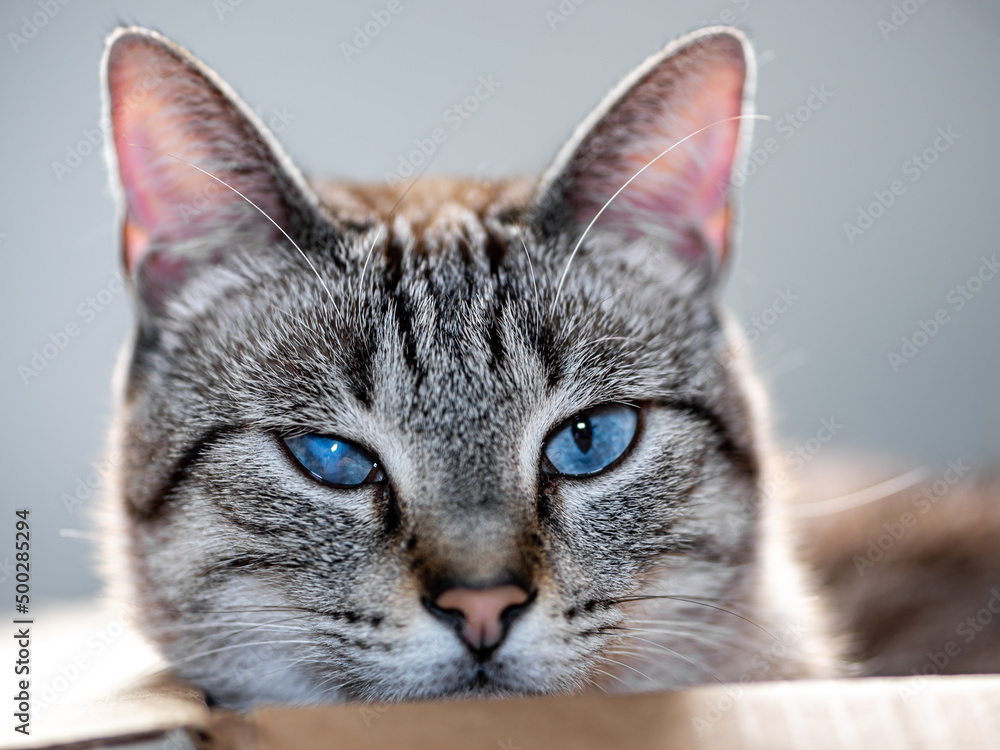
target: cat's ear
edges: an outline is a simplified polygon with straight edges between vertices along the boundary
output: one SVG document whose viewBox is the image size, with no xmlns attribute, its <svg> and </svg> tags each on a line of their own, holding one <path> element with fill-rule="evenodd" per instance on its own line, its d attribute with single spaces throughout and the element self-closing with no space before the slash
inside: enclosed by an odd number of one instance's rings
<svg viewBox="0 0 1000 750">
<path fill-rule="evenodd" d="M 111 135 L 108 152 L 113 186 L 121 191 L 123 264 L 134 279 L 141 272 L 139 294 L 149 301 L 165 298 L 205 263 L 217 262 L 226 240 L 255 235 L 273 240 L 298 208 L 315 202 L 303 179 L 256 116 L 214 72 L 173 42 L 148 29 L 132 27 L 117 29 L 108 39 L 104 59 L 105 131 Z"/>
<path fill-rule="evenodd" d="M 750 112 L 754 73 L 753 55 L 745 36 L 735 29 L 716 27 L 704 29 L 678 40 L 640 66 L 617 87 L 578 128 L 541 181 L 535 202 L 536 222 L 543 233 L 566 235 L 574 246 L 586 231 L 588 237 L 611 234 L 627 243 L 645 236 L 669 247 L 675 254 L 694 264 L 713 270 L 722 266 L 730 253 L 735 209 L 730 189 L 731 177 L 750 134 Z"/>
</svg>

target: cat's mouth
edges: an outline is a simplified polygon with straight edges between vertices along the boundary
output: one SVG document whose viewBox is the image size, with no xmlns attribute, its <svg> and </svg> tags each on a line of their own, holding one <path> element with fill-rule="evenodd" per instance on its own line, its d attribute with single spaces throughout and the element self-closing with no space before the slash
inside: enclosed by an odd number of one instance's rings
<svg viewBox="0 0 1000 750">
<path fill-rule="evenodd" d="M 495 673 L 491 674 L 487 668 L 478 667 L 464 688 L 458 688 L 443 694 L 441 698 L 502 698 L 539 694 L 543 691 L 521 685 L 513 686 L 506 681 L 498 677 Z"/>
<path fill-rule="evenodd" d="M 442 690 L 440 697 L 445 698 L 487 698 L 508 697 L 538 692 L 532 689 L 527 689 L 521 684 L 513 685 L 510 672 L 501 661 L 486 660 L 477 664 L 465 675 L 459 677 L 455 684 Z"/>
<path fill-rule="evenodd" d="M 468 689 L 475 693 L 480 693 L 492 696 L 497 694 L 497 691 L 501 691 L 505 695 L 510 695 L 513 691 L 508 687 L 499 683 L 495 675 L 490 673 L 490 671 L 485 664 L 479 664 L 476 668 L 474 673 L 470 681 Z"/>
</svg>

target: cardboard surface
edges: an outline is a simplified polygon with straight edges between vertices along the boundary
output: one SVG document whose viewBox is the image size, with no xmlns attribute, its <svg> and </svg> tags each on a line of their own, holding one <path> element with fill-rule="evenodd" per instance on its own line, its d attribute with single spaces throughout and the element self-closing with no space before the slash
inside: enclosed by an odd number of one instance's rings
<svg viewBox="0 0 1000 750">
<path fill-rule="evenodd" d="M 553 748 L 663 750 L 667 748 L 773 750 L 864 748 L 936 749 L 1000 747 L 1000 677 L 972 676 L 763 683 L 746 687 L 714 686 L 679 692 L 616 696 L 587 696 L 383 705 L 344 705 L 315 708 L 263 708 L 246 716 L 207 710 L 195 691 L 167 684 L 113 700 L 65 706 L 50 714 L 46 734 L 25 747 L 147 747 L 143 742 L 159 737 L 150 747 L 177 750 L 190 745 L 166 738 L 170 727 L 183 727 L 194 746 L 224 750 L 287 750 L 410 748 L 415 750 L 480 748 L 484 750 L 549 750 Z"/>
<path fill-rule="evenodd" d="M 597 695 L 515 699 L 500 701 L 457 701 L 378 705 L 341 705 L 318 708 L 263 708 L 244 716 L 208 709 L 197 690 L 150 674 L 149 652 L 141 642 L 122 632 L 97 657 L 93 638 L 72 640 L 70 648 L 56 648 L 54 619 L 39 629 L 38 656 L 45 650 L 59 657 L 54 665 L 37 661 L 36 696 L 48 685 L 56 698 L 33 711 L 30 738 L 5 731 L 0 747 L 106 747 L 175 750 L 192 747 L 226 750 L 306 750 L 336 748 L 359 750 L 379 748 L 525 750 L 561 748 L 658 750 L 662 748 L 777 750 L 822 750 L 837 748 L 1000 748 L 1000 676 L 924 677 L 763 683 L 751 685 L 713 685 L 679 692 L 613 696 Z M 89 605 L 68 621 L 74 633 L 113 632 L 107 628 L 108 612 Z M 68 665 L 85 664 L 71 681 Z M 84 654 L 93 661 L 77 661 Z"/>
<path fill-rule="evenodd" d="M 318 709 L 269 709 L 257 711 L 248 718 L 256 733 L 256 749 L 297 748 L 301 750 L 340 747 L 362 750 L 378 748 L 524 750 L 556 748 L 660 750 L 665 748 L 776 750 L 855 748 L 1000 748 L 1000 677 L 953 677 L 922 680 L 900 679 L 766 683 L 750 686 L 736 697 L 737 686 L 717 686 L 667 694 L 520 699 L 484 702 L 411 704 L 376 707 L 342 706 Z M 237 748 L 224 742 L 219 747 Z"/>
</svg>

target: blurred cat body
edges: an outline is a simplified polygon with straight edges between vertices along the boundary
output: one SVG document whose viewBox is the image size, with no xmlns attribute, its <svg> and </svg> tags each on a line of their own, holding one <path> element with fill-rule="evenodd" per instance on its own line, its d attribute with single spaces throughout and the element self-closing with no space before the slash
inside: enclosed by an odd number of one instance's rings
<svg viewBox="0 0 1000 750">
<path fill-rule="evenodd" d="M 203 63 L 153 31 L 123 27 L 110 38 L 104 66 L 113 182 L 120 193 L 123 251 L 138 320 L 121 358 L 112 446 L 125 457 L 107 508 L 107 570 L 117 595 L 137 603 L 145 630 L 178 672 L 225 705 L 403 699 L 669 688 L 703 682 L 829 676 L 838 670 L 820 615 L 793 555 L 780 504 L 758 492 L 767 471 L 763 400 L 739 353 L 745 348 L 718 303 L 719 278 L 732 249 L 735 208 L 728 182 L 747 140 L 754 61 L 745 37 L 730 28 L 706 29 L 677 41 L 636 70 L 585 120 L 541 180 L 478 181 L 431 178 L 384 186 L 305 180 L 251 111 Z M 638 414 L 631 447 L 601 471 L 578 477 L 554 472 L 546 450 L 560 424 L 610 405 Z M 316 481 L 287 449 L 289 435 L 334 436 L 374 457 L 372 479 L 347 488 Z M 515 592 L 485 615 L 489 592 Z M 477 617 L 491 628 L 471 633 Z"/>
</svg>

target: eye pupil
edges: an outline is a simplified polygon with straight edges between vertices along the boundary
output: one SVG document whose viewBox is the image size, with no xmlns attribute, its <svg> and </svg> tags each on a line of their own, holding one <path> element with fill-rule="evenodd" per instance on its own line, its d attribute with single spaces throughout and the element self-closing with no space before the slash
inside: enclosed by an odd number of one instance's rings
<svg viewBox="0 0 1000 750">
<path fill-rule="evenodd" d="M 284 438 L 284 443 L 298 463 L 314 477 L 328 484 L 339 487 L 352 487 L 371 482 L 383 481 L 383 475 L 376 460 L 357 445 L 331 437 L 315 434 L 308 434 L 301 436 Z"/>
<path fill-rule="evenodd" d="M 608 468 L 629 449 L 637 433 L 639 411 L 634 407 L 622 404 L 613 404 L 591 408 L 565 422 L 550 434 L 544 447 L 545 461 L 543 465 L 545 471 L 569 477 L 580 477 L 596 474 Z"/>
<path fill-rule="evenodd" d="M 589 419 L 585 417 L 581 417 L 576 420 L 572 427 L 572 436 L 575 443 L 582 453 L 586 454 L 590 451 L 593 443 L 593 430 L 592 425 Z"/>
</svg>

